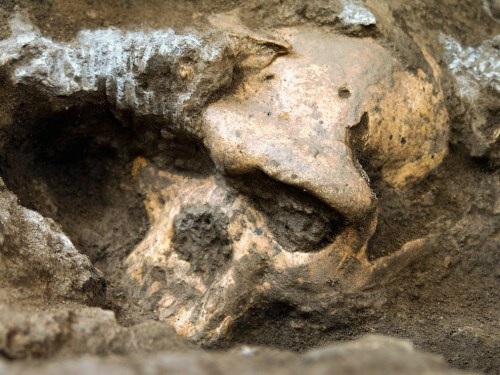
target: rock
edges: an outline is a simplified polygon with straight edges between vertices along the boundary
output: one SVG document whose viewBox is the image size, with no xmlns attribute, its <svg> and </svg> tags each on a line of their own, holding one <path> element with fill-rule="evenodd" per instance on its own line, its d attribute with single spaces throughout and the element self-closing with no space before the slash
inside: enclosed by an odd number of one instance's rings
<svg viewBox="0 0 500 375">
<path fill-rule="evenodd" d="M 187 351 L 183 353 L 161 352 L 144 357 L 106 359 L 93 357 L 86 357 L 46 363 L 41 365 L 15 364 L 6 367 L 6 374 L 12 375 L 49 374 L 53 375 L 71 373 L 75 375 L 93 373 L 120 374 L 208 374 L 232 374 L 236 373 L 253 374 L 321 374 L 325 373 L 344 374 L 379 374 L 384 375 L 432 373 L 438 375 L 465 374 L 465 373 L 450 369 L 440 357 L 417 351 L 409 342 L 381 336 L 368 336 L 361 339 L 317 349 L 302 354 L 250 347 L 244 347 L 226 352 L 215 352 Z"/>
<path fill-rule="evenodd" d="M 0 42 L 0 65 L 11 69 L 14 82 L 38 86 L 41 90 L 56 96 L 71 96 L 85 92 L 88 100 L 105 97 L 110 105 L 120 110 L 129 110 L 139 116 L 144 115 L 164 117 L 175 124 L 179 121 L 185 125 L 188 117 L 201 110 L 211 95 L 231 82 L 234 61 L 230 41 L 222 35 L 211 34 L 203 35 L 193 33 L 180 36 L 170 29 L 150 32 L 123 32 L 117 29 L 82 30 L 72 44 L 58 43 L 42 36 L 37 28 L 29 24 L 25 17 L 18 12 L 11 21 L 12 36 Z M 184 126 L 184 131 L 190 127 Z"/>
<path fill-rule="evenodd" d="M 453 130 L 451 141 L 465 146 L 471 156 L 488 158 L 497 166 L 500 162 L 500 60 L 499 56 L 500 40 L 500 35 L 484 41 L 478 46 L 463 47 L 456 39 L 442 33 L 440 37 L 444 48 L 444 59 L 454 80 L 453 87 L 456 96 L 455 103 L 457 110 L 452 118 Z"/>
<path fill-rule="evenodd" d="M 5 186 L 0 179 L 0 239 L 1 243 L 0 254 L 0 284 L 5 288 L 13 288 L 22 290 L 23 298 L 32 298 L 41 297 L 51 299 L 68 299 L 89 304 L 95 304 L 102 303 L 106 286 L 102 274 L 98 269 L 94 268 L 87 256 L 80 254 L 69 239 L 57 226 L 51 219 L 44 218 L 36 212 L 25 208 L 19 205 L 16 198 Z"/>
<path fill-rule="evenodd" d="M 346 33 L 351 34 L 361 35 L 372 32 L 377 22 L 375 15 L 360 2 L 353 0 L 332 1 L 316 0 L 305 2 L 298 13 L 306 19 L 322 25 L 327 25 L 332 26 Z"/>
<path fill-rule="evenodd" d="M 32 311 L 29 307 L 19 310 L 3 304 L 0 308 L 0 351 L 8 358 L 13 359 L 36 358 L 47 358 L 63 352 L 75 354 L 80 353 L 98 353 L 105 349 L 116 335 L 119 329 L 112 312 L 94 308 L 69 309 L 65 308 L 55 309 L 51 311 Z"/>
<path fill-rule="evenodd" d="M 351 25 L 372 26 L 376 24 L 376 19 L 372 12 L 368 9 L 357 3 L 353 1 L 347 1 L 343 0 L 343 9 L 340 14 L 340 18 L 345 25 Z"/>
<path fill-rule="evenodd" d="M 109 355 L 114 354 L 129 355 L 161 350 L 187 350 L 192 348 L 176 335 L 174 331 L 159 322 L 150 321 L 127 328 L 119 325 L 113 312 L 96 308 L 92 308 L 79 305 L 54 305 L 44 311 L 37 311 L 36 307 L 28 305 L 15 306 L 11 301 L 11 305 L 0 305 L 0 352 L 6 357 L 12 360 L 63 357 L 86 354 L 91 355 Z"/>
</svg>

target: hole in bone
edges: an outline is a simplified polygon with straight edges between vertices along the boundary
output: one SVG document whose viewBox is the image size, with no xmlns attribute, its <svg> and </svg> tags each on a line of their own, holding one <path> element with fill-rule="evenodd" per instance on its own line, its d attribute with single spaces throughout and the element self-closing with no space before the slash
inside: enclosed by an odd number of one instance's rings
<svg viewBox="0 0 500 375">
<path fill-rule="evenodd" d="M 342 87 L 338 89 L 338 96 L 343 99 L 346 99 L 350 97 L 351 95 L 351 93 L 348 87 L 346 86 L 342 86 Z"/>
<path fill-rule="evenodd" d="M 240 191 L 250 196 L 257 209 L 263 213 L 268 227 L 277 241 L 285 250 L 306 252 L 317 251 L 334 241 L 335 237 L 343 230 L 347 223 L 344 217 L 313 196 L 296 188 L 273 179 L 262 171 L 256 171 L 250 174 L 231 178 L 230 182 Z"/>
</svg>

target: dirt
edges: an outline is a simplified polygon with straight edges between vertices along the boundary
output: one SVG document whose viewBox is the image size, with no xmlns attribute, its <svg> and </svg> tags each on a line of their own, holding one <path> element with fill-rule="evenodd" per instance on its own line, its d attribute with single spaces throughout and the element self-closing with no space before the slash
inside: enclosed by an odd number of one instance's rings
<svg viewBox="0 0 500 375">
<path fill-rule="evenodd" d="M 372 290 L 368 292 L 374 300 L 380 299 L 378 308 L 371 306 L 345 318 L 345 322 L 335 327 L 327 327 L 328 323 L 319 319 L 311 319 L 311 326 L 293 330 L 289 328 L 300 315 L 290 306 L 268 306 L 260 311 L 254 311 L 256 323 L 241 327 L 239 342 L 250 342 L 300 350 L 340 340 L 352 339 L 366 333 L 382 333 L 411 340 L 420 348 L 442 355 L 458 368 L 474 368 L 481 371 L 494 373 L 498 367 L 498 287 L 498 224 L 492 212 L 498 196 L 498 174 L 494 173 L 484 161 L 471 159 L 453 148 L 442 166 L 411 191 L 397 191 L 374 183 L 381 206 L 378 228 L 370 243 L 369 253 L 373 260 L 394 251 L 410 240 L 433 234 L 428 255 L 417 264 L 398 275 L 397 280 L 383 291 Z M 265 316 L 271 316 L 271 321 L 262 325 Z M 318 335 L 318 326 L 325 329 Z M 478 185 L 482 191 L 478 195 Z"/>
<path fill-rule="evenodd" d="M 174 250 L 179 254 L 181 258 L 189 261 L 193 268 L 193 272 L 201 272 L 205 278 L 212 278 L 214 273 L 224 271 L 232 255 L 231 243 L 227 229 L 229 220 L 225 214 L 220 210 L 214 210 L 206 206 L 198 206 L 196 207 L 189 207 L 175 216 L 173 243 Z"/>
<path fill-rule="evenodd" d="M 322 317 L 305 316 L 292 306 L 277 304 L 256 307 L 251 313 L 252 319 L 241 322 L 224 347 L 245 344 L 300 351 L 372 334 L 381 334 L 411 340 L 418 349 L 442 355 L 452 367 L 492 374 L 500 372 L 500 221 L 500 173 L 486 158 L 472 158 L 459 143 L 451 145 L 449 154 L 441 165 L 422 181 L 406 189 L 393 188 L 361 161 L 368 173 L 379 203 L 378 226 L 367 250 L 370 261 L 392 254 L 409 241 L 424 237 L 428 239 L 426 256 L 399 274 L 382 290 L 365 290 L 366 307 L 351 315 L 347 315 L 333 326 Z M 152 130 L 147 132 L 133 121 L 120 121 L 110 111 L 90 106 L 72 106 L 52 113 L 36 94 L 24 98 L 3 75 L 0 79 L 0 124 L 2 119 L 2 96 L 19 95 L 24 107 L 16 108 L 18 126 L 3 130 L 0 174 L 8 188 L 16 194 L 21 204 L 53 219 L 71 239 L 77 249 L 88 256 L 95 267 L 102 271 L 107 287 L 105 301 L 100 307 L 114 311 L 120 327 L 131 327 L 157 320 L 157 316 L 124 274 L 124 259 L 143 238 L 148 229 L 149 221 L 143 202 L 145 193 L 132 176 L 133 162 L 138 155 L 149 155 L 158 164 L 189 174 L 203 174 L 214 168 L 199 145 L 194 146 L 189 140 L 166 140 Z M 340 6 L 334 1 L 247 1 L 73 0 L 27 1 L 5 0 L 0 5 L 0 39 L 8 35 L 7 21 L 15 9 L 27 10 L 43 34 L 58 40 L 71 40 L 79 29 L 115 26 L 124 29 L 160 28 L 205 29 L 210 14 L 238 9 L 248 27 L 265 29 L 308 22 L 329 31 L 338 30 L 338 23 L 326 16 L 328 10 Z M 402 30 L 418 37 L 437 57 L 441 52 L 436 30 L 452 35 L 466 45 L 474 45 L 498 32 L 500 27 L 475 0 L 445 2 L 389 0 L 379 7 L 388 10 Z M 224 214 L 193 207 L 192 211 L 177 218 L 177 251 L 183 258 L 196 259 L 195 264 L 209 277 L 224 265 L 231 253 Z M 258 195 L 256 206 L 281 205 L 284 210 L 270 210 L 274 215 L 269 221 L 284 243 L 305 243 L 313 249 L 331 240 L 344 225 L 336 213 L 325 212 L 310 201 L 312 214 L 294 216 L 286 210 L 294 199 L 271 202 L 265 191 L 269 189 L 257 179 L 244 186 Z M 313 228 L 308 237 L 285 233 L 292 227 L 301 225 Z M 194 247 L 182 234 L 187 230 L 196 230 L 200 239 Z M 214 264 L 197 257 L 202 246 Z M 448 95 L 448 111 L 453 113 L 455 102 Z M 385 41 L 399 47 L 397 34 Z M 379 31 L 370 29 L 364 34 L 377 37 Z M 146 332 L 145 343 L 153 335 L 154 327 Z M 310 324 L 297 326 L 296 321 L 306 319 Z M 226 253 L 211 251 L 222 246 Z M 395 46 L 394 54 L 405 54 Z M 366 0 L 366 6 L 380 3 Z M 357 30 L 340 30 L 352 34 Z M 351 95 L 343 90 L 339 95 Z"/>
<path fill-rule="evenodd" d="M 345 220 L 339 213 L 327 208 L 317 199 L 312 196 L 304 194 L 301 190 L 278 182 L 261 172 L 251 174 L 233 182 L 239 191 L 245 192 L 252 197 L 253 204 L 266 215 L 266 222 L 270 230 L 277 240 L 281 244 L 291 251 L 315 251 L 332 242 L 336 235 L 343 229 Z"/>
</svg>

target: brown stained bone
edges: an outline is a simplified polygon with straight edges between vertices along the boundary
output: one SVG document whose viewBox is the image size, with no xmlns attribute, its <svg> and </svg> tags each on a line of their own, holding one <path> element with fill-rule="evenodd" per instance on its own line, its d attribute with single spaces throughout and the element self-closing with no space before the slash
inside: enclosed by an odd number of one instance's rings
<svg viewBox="0 0 500 375">
<path fill-rule="evenodd" d="M 382 171 L 383 177 L 392 184 L 402 186 L 420 179 L 441 162 L 447 151 L 448 131 L 447 115 L 439 86 L 434 80 L 440 77 L 427 76 L 421 69 L 415 75 L 405 71 L 386 50 L 372 40 L 323 35 L 317 31 L 305 29 L 280 30 L 293 46 L 293 54 L 283 57 L 245 82 L 235 94 L 208 107 L 206 115 L 206 142 L 217 164 L 227 173 L 240 174 L 257 169 L 281 181 L 308 191 L 350 218 L 364 215 L 371 209 L 373 202 L 368 184 L 359 172 L 359 168 L 346 141 L 348 129 L 361 122 L 363 114 L 367 115 L 367 134 L 362 146 L 371 152 L 369 162 Z"/>
<path fill-rule="evenodd" d="M 369 186 L 369 180 L 356 159 L 353 144 L 372 153 L 371 164 L 382 171 L 382 177 L 397 186 L 404 186 L 421 178 L 441 162 L 447 151 L 447 118 L 436 77 L 428 76 L 421 70 L 414 74 L 405 71 L 384 48 L 372 40 L 324 35 L 314 29 L 280 29 L 279 34 L 293 45 L 293 52 L 281 57 L 244 81 L 234 93 L 210 105 L 204 115 L 204 142 L 224 180 L 213 176 L 196 180 L 154 169 L 154 165 L 143 159 L 136 160 L 136 172 L 164 176 L 171 184 L 160 192 L 149 191 L 147 203 L 151 213 L 152 229 L 144 241 L 128 258 L 129 274 L 140 284 L 149 286 L 149 297 L 158 300 L 158 316 L 173 325 L 178 333 L 204 344 L 213 344 L 229 334 L 232 327 L 253 306 L 281 300 L 309 312 L 328 308 L 320 302 L 330 299 L 341 291 L 354 293 L 388 279 L 390 273 L 383 260 L 371 265 L 365 257 L 365 248 L 376 226 L 376 200 Z M 293 197 L 292 188 L 306 197 L 296 204 L 294 211 L 306 208 L 309 233 L 323 215 L 311 201 L 316 200 L 343 219 L 343 226 L 314 252 L 304 243 L 297 248 L 280 240 L 273 226 L 280 219 L 269 215 L 275 202 L 281 211 L 294 206 L 282 197 Z M 220 255 L 204 258 L 211 273 L 197 271 L 176 242 L 178 221 L 192 207 L 207 207 L 200 217 L 192 220 L 192 238 L 202 237 L 204 228 L 195 222 L 208 217 L 216 221 L 220 212 L 228 223 L 227 232 L 231 244 L 219 247 Z M 409 258 L 407 249 L 402 249 L 400 262 L 396 253 L 390 260 L 397 270 L 418 257 L 418 248 Z M 291 239 L 303 228 L 295 223 L 287 232 Z M 203 247 L 192 246 L 192 252 L 212 252 L 207 244 Z M 162 277 L 155 279 L 152 270 L 163 269 Z M 216 260 L 230 253 L 230 259 L 222 263 Z M 359 135 L 351 130 L 361 126 L 366 128 Z"/>
<path fill-rule="evenodd" d="M 292 301 L 304 307 L 313 308 L 311 304 L 315 297 L 327 292 L 328 288 L 326 281 L 333 279 L 339 280 L 345 290 L 351 289 L 355 274 L 350 275 L 353 269 L 362 267 L 364 260 L 355 257 L 355 251 L 362 249 L 374 229 L 375 219 L 365 222 L 366 228 L 362 230 L 354 225 L 345 227 L 327 246 L 315 252 L 292 252 L 280 245 L 267 224 L 266 216 L 254 206 L 252 199 L 212 176 L 195 179 L 157 169 L 154 164 L 142 159 L 136 159 L 134 173 L 139 179 L 156 175 L 156 180 L 168 181 L 168 188 L 158 190 L 153 187 L 161 184 L 144 185 L 148 198 L 145 203 L 149 210 L 152 227 L 144 240 L 127 259 L 129 275 L 146 291 L 143 297 L 145 301 L 156 300 L 159 318 L 170 323 L 180 334 L 203 344 L 212 344 L 223 338 L 231 327 L 253 305 L 271 299 Z M 207 219 L 211 221 L 211 228 L 224 228 L 224 223 L 228 223 L 225 234 L 230 240 L 229 244 L 219 247 L 217 256 L 201 258 L 202 266 L 197 268 L 192 260 L 197 256 L 200 265 L 199 253 L 211 252 L 210 245 L 203 241 L 204 227 L 209 226 Z M 179 232 L 179 217 L 184 218 L 190 213 L 191 221 L 191 260 L 176 238 Z M 229 248 L 230 259 L 220 262 L 228 252 Z M 198 207 L 198 217 L 192 207 Z"/>
<path fill-rule="evenodd" d="M 14 83 L 31 84 L 55 101 L 65 96 L 77 102 L 85 92 L 92 98 L 100 97 L 119 114 L 130 111 L 139 118 L 154 118 L 167 136 L 193 138 L 205 147 L 213 164 L 208 173 L 196 175 L 139 156 L 135 161 L 131 173 L 143 190 L 151 230 L 126 259 L 127 275 L 135 284 L 143 304 L 155 307 L 159 319 L 168 323 L 181 335 L 202 344 L 209 345 L 222 341 L 254 306 L 283 301 L 305 313 L 336 314 L 325 301 L 341 300 L 345 294 L 353 294 L 388 279 L 384 260 L 371 265 L 366 258 L 365 250 L 377 224 L 377 201 L 357 157 L 365 153 L 368 165 L 381 172 L 386 182 L 402 187 L 422 178 L 440 163 L 447 151 L 447 116 L 442 104 L 438 73 L 409 72 L 378 42 L 369 38 L 356 38 L 330 34 L 307 28 L 280 29 L 275 32 L 290 44 L 250 34 L 245 30 L 230 33 L 229 39 L 219 35 L 217 48 L 211 49 L 210 40 L 196 35 L 183 36 L 170 32 L 159 32 L 160 39 L 143 32 L 123 33 L 116 30 L 109 33 L 119 45 L 125 40 L 124 47 L 110 51 L 106 31 L 85 32 L 74 45 L 53 43 L 22 23 L 20 39 L 30 35 L 32 51 L 64 51 L 62 63 L 57 54 L 49 53 L 34 65 L 17 45 L 16 33 L 6 45 L 14 51 L 4 59 L 7 65 L 15 60 Z M 87 77 L 80 74 L 79 65 L 96 67 L 86 54 L 79 55 L 78 43 L 97 49 L 108 61 Z M 144 41 L 158 42 L 158 52 L 181 44 L 177 57 L 163 53 L 160 64 L 141 47 Z M 145 86 L 134 74 L 143 64 L 138 62 L 130 72 L 128 65 L 143 59 L 152 70 L 153 84 Z M 170 94 L 165 96 L 160 82 L 153 78 L 162 76 L 162 67 L 176 67 L 165 74 Z M 403 251 L 400 263 L 394 254 L 389 263 L 403 266 L 407 258 L 416 259 L 415 251 Z M 232 91 L 222 95 L 220 91 L 229 87 L 235 67 L 242 71 L 242 82 L 232 81 Z M 203 64 L 183 65 L 184 59 L 196 59 L 206 58 Z M 53 65 L 69 69 L 52 77 Z M 104 84 L 81 84 L 81 77 Z M 222 98 L 206 107 L 217 94 Z M 107 75 L 109 65 L 117 75 Z"/>
</svg>

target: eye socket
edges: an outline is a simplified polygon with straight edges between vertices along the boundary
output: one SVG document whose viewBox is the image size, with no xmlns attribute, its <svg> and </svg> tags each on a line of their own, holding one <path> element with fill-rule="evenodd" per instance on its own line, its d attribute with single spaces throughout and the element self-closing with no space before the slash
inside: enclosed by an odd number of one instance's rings
<svg viewBox="0 0 500 375">
<path fill-rule="evenodd" d="M 253 203 L 257 209 L 263 213 L 268 227 L 277 242 L 285 249 L 292 252 L 312 252 L 320 250 L 332 242 L 346 225 L 345 219 L 338 213 L 333 210 L 318 199 L 296 188 L 275 180 L 261 171 L 257 171 L 250 174 L 231 179 L 231 183 L 240 191 L 252 197 Z"/>
</svg>

